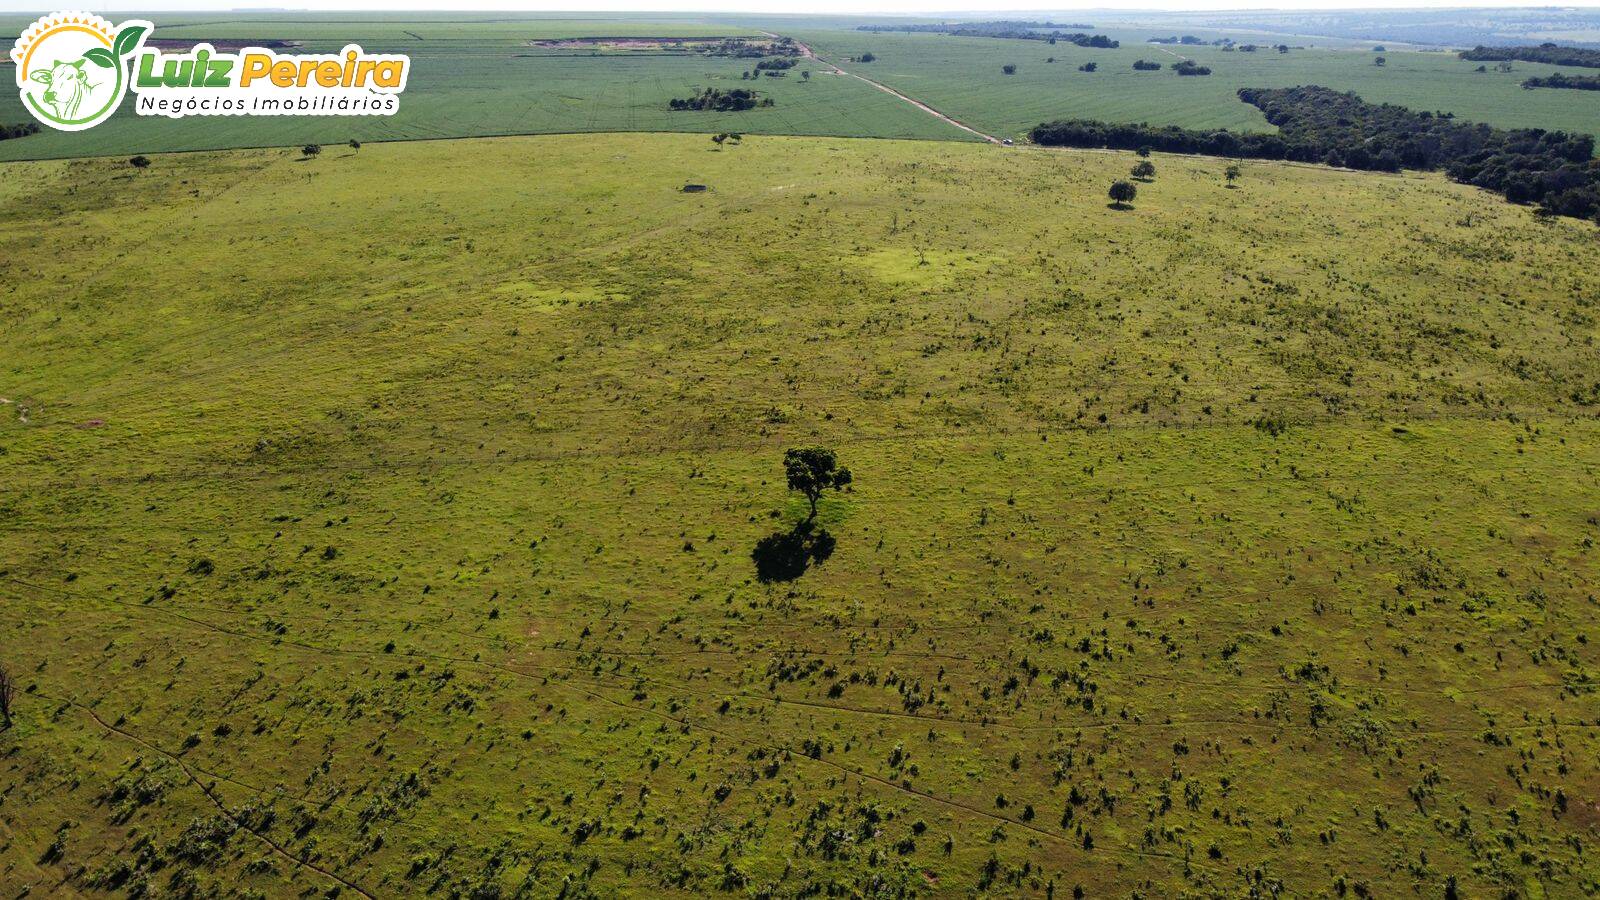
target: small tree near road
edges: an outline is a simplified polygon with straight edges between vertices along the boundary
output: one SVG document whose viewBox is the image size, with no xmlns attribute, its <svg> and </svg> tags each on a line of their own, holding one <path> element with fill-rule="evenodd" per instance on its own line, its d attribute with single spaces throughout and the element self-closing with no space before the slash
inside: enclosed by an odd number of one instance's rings
<svg viewBox="0 0 1600 900">
<path fill-rule="evenodd" d="M 830 489 L 839 490 L 852 482 L 850 469 L 838 465 L 835 453 L 829 449 L 818 447 L 805 448 L 792 448 L 786 451 L 784 461 L 788 489 L 804 494 L 809 504 L 808 522 L 814 520 L 817 514 L 817 505 L 824 491 Z"/>
<path fill-rule="evenodd" d="M 1122 209 L 1127 208 L 1131 201 L 1135 199 L 1137 192 L 1137 188 L 1133 183 L 1123 180 L 1116 180 L 1109 188 L 1108 195 L 1113 202 L 1113 208 Z"/>
</svg>

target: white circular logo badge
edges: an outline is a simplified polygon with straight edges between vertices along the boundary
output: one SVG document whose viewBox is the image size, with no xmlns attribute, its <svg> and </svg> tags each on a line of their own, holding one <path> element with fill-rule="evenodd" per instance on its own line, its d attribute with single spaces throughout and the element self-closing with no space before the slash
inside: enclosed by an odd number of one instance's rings
<svg viewBox="0 0 1600 900">
<path fill-rule="evenodd" d="M 67 132 L 88 129 L 110 117 L 120 104 L 128 87 L 129 67 L 126 61 L 143 43 L 152 26 L 150 22 L 133 20 L 116 27 L 99 16 L 83 12 L 60 12 L 41 18 L 21 33 L 10 54 L 16 65 L 16 78 L 23 105 L 44 125 Z"/>
</svg>

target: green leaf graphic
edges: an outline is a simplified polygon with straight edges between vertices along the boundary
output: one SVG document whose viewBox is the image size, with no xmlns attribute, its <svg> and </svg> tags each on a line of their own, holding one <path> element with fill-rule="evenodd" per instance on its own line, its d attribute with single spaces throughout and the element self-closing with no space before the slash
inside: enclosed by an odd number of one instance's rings
<svg viewBox="0 0 1600 900">
<path fill-rule="evenodd" d="M 148 29 L 143 26 L 127 26 L 117 33 L 114 42 L 114 52 L 116 57 L 128 56 L 134 49 L 143 35 Z"/>
<path fill-rule="evenodd" d="M 83 54 L 83 58 L 92 61 L 97 65 L 104 68 L 112 68 L 115 64 L 115 60 L 110 51 L 104 48 L 96 47 L 87 51 Z"/>
</svg>

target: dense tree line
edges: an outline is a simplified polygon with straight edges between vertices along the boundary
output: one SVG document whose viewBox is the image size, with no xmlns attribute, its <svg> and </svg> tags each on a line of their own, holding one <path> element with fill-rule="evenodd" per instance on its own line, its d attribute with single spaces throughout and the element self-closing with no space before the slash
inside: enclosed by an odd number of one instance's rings
<svg viewBox="0 0 1600 900">
<path fill-rule="evenodd" d="M 1172 65 L 1172 69 L 1180 76 L 1206 76 L 1210 75 L 1212 70 L 1208 67 L 1199 65 L 1190 60 L 1183 60 Z"/>
<path fill-rule="evenodd" d="M 1600 90 L 1600 76 L 1571 76 L 1558 73 L 1545 77 L 1530 77 L 1521 84 L 1525 88 L 1555 88 L 1585 90 Z"/>
<path fill-rule="evenodd" d="M 1080 120 L 1040 124 L 1029 135 L 1040 145 L 1127 149 L 1147 148 L 1167 152 L 1300 161 L 1379 171 L 1396 171 L 1400 169 L 1445 170 L 1451 179 L 1501 193 L 1516 203 L 1537 202 L 1549 213 L 1585 218 L 1600 216 L 1600 168 L 1593 159 L 1594 137 L 1537 129 L 1501 130 L 1483 124 L 1457 123 L 1451 115 L 1415 111 L 1391 104 L 1368 104 L 1355 95 L 1317 86 L 1280 89 L 1240 89 L 1239 98 L 1260 108 L 1268 121 L 1279 128 L 1277 135 L 1189 130 L 1170 126 L 1126 125 Z"/>
<path fill-rule="evenodd" d="M 1133 62 L 1133 69 L 1137 71 L 1158 71 L 1163 67 L 1159 62 L 1147 61 L 1140 59 Z"/>
<path fill-rule="evenodd" d="M 1594 68 L 1600 68 L 1600 50 L 1568 47 L 1563 47 L 1553 43 L 1545 43 L 1537 46 L 1479 47 L 1458 53 L 1461 59 L 1475 61 L 1502 61 L 1515 60 L 1560 65 Z"/>
<path fill-rule="evenodd" d="M 1117 48 L 1121 44 L 1105 35 L 1093 35 L 1083 32 L 1066 33 L 1060 30 L 1065 28 L 1086 29 L 1093 27 L 1088 25 L 1061 25 L 1056 23 L 1009 20 L 987 22 L 905 25 L 901 26 L 877 25 L 858 26 L 858 31 L 879 32 L 936 33 L 957 36 L 1046 41 L 1053 44 L 1062 41 L 1089 48 Z"/>
<path fill-rule="evenodd" d="M 40 132 L 40 126 L 32 121 L 13 125 L 0 124 L 0 140 L 25 137 Z"/>
<path fill-rule="evenodd" d="M 774 70 L 786 70 L 793 67 L 797 64 L 797 60 L 793 58 L 781 57 L 779 58 L 764 59 L 756 64 L 755 69 L 759 71 Z"/>
<path fill-rule="evenodd" d="M 726 91 L 707 87 L 704 91 L 689 98 L 672 98 L 668 106 L 673 110 L 716 111 L 721 112 L 750 110 L 759 106 L 766 107 L 774 105 L 771 98 L 759 98 L 757 92 L 747 89 L 733 89 Z"/>
</svg>

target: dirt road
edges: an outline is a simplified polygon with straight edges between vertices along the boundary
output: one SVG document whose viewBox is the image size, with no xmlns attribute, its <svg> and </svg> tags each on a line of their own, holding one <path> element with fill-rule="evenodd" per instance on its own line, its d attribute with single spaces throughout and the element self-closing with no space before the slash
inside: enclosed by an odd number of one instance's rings
<svg viewBox="0 0 1600 900">
<path fill-rule="evenodd" d="M 853 72 L 846 71 L 830 61 L 818 57 L 809 45 L 799 41 L 795 41 L 803 57 L 817 62 L 826 67 L 834 74 L 858 79 L 913 106 L 938 119 L 996 145 L 1004 145 L 1004 141 L 996 136 L 988 134 L 961 122 L 940 111 L 889 86 Z M 769 37 L 778 38 L 776 34 L 766 33 Z"/>
</svg>

